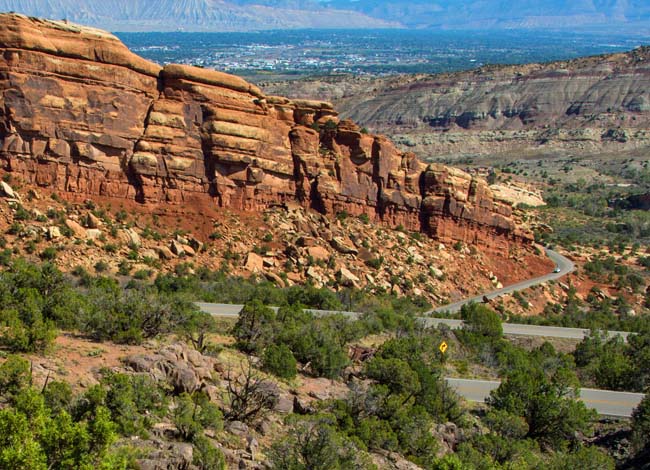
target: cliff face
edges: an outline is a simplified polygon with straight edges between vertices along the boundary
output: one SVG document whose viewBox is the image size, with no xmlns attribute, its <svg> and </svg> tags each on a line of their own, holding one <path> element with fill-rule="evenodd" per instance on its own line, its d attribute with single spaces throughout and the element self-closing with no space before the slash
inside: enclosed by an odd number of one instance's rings
<svg viewBox="0 0 650 470">
<path fill-rule="evenodd" d="M 422 231 L 442 239 L 507 246 L 510 241 L 531 239 L 514 222 L 510 205 L 495 200 L 485 182 L 460 171 L 437 165 L 424 166 L 413 154 L 400 152 L 384 137 L 365 134 L 351 121 L 340 121 L 331 104 L 266 96 L 258 88 L 238 78 L 218 72 L 177 65 L 161 68 L 134 55 L 111 34 L 92 29 L 15 15 L 0 15 L 0 136 L 2 140 L 0 158 L 6 170 L 20 175 L 29 184 L 50 187 L 71 197 L 101 196 L 132 199 L 147 205 L 181 204 L 184 211 L 200 211 L 205 204 L 257 212 L 273 204 L 295 201 L 329 215 L 344 211 L 353 215 L 366 214 L 389 225 Z"/>
<path fill-rule="evenodd" d="M 424 156 L 460 153 L 495 153 L 531 149 L 566 148 L 572 151 L 591 151 L 638 148 L 650 144 L 650 48 L 645 47 L 629 52 L 553 63 L 510 66 L 490 66 L 467 72 L 372 79 L 360 78 L 327 83 L 309 82 L 294 84 L 268 84 L 264 89 L 277 91 L 290 90 L 293 97 L 312 93 L 317 90 L 323 98 L 333 100 L 343 115 L 379 132 L 391 134 L 396 141 Z"/>
</svg>

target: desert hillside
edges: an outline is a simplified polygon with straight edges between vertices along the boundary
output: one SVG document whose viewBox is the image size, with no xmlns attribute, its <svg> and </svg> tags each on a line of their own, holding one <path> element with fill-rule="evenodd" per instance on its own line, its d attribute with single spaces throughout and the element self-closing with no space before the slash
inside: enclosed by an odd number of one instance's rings
<svg viewBox="0 0 650 470">
<path fill-rule="evenodd" d="M 558 148 L 576 152 L 591 152 L 605 150 L 628 150 L 647 146 L 650 142 L 649 126 L 650 116 L 650 48 L 641 48 L 625 53 L 592 57 L 553 63 L 510 66 L 488 66 L 468 72 L 434 75 L 401 76 L 388 78 L 336 77 L 285 83 L 262 84 L 262 88 L 269 93 L 286 93 L 293 97 L 310 96 L 333 101 L 344 116 L 352 119 L 371 130 L 388 134 L 404 147 L 423 157 L 468 153 L 484 154 L 526 150 L 543 151 Z"/>
</svg>

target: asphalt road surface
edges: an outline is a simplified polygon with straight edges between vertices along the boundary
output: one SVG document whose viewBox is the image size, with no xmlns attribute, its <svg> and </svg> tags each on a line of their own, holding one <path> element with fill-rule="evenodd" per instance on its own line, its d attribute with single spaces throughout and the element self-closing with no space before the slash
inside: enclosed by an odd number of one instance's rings
<svg viewBox="0 0 650 470">
<path fill-rule="evenodd" d="M 552 250 L 545 249 L 547 255 L 556 265 L 554 272 L 539 277 L 524 281 L 481 295 L 476 296 L 428 311 L 424 315 L 433 315 L 437 313 L 448 312 L 455 313 L 459 311 L 463 305 L 473 302 L 482 303 L 484 298 L 493 299 L 503 295 L 544 283 L 549 281 L 558 279 L 575 270 L 575 265 L 571 260 Z M 571 339 L 582 339 L 589 334 L 589 330 L 577 328 L 571 328 L 502 323 L 504 335 L 513 335 L 536 336 Z M 458 328 L 463 325 L 461 320 L 452 320 L 431 318 L 423 321 L 429 326 L 436 326 L 441 323 L 446 324 L 453 328 Z M 607 333 L 611 337 L 619 335 L 626 341 L 629 332 L 611 331 Z"/>
<path fill-rule="evenodd" d="M 425 312 L 425 315 L 431 315 L 436 313 L 447 312 L 455 313 L 459 311 L 462 306 L 472 302 L 479 303 L 483 302 L 484 297 L 489 299 L 493 299 L 505 294 L 511 293 L 550 281 L 558 279 L 575 270 L 575 264 L 569 259 L 554 251 L 549 249 L 545 249 L 547 255 L 555 264 L 558 272 L 554 272 L 535 278 L 527 280 L 486 293 L 469 298 Z"/>
<path fill-rule="evenodd" d="M 639 393 L 617 392 L 582 388 L 580 391 L 580 398 L 588 408 L 594 409 L 601 415 L 619 417 L 630 417 L 634 409 L 638 406 L 644 395 Z M 493 389 L 498 388 L 500 382 L 496 381 L 477 380 L 467 379 L 447 378 L 447 383 L 468 401 L 479 402 L 483 403 Z"/>
<path fill-rule="evenodd" d="M 608 416 L 627 417 L 631 416 L 632 411 L 643 398 L 642 394 L 589 389 L 581 389 L 581 399 L 588 407 L 596 410 L 599 414 Z M 554 251 L 546 249 L 546 253 L 555 263 L 559 271 L 525 281 L 482 295 L 477 296 L 426 312 L 425 314 L 433 314 L 443 312 L 458 312 L 463 305 L 472 302 L 482 302 L 484 297 L 492 299 L 504 294 L 531 287 L 548 281 L 557 279 L 573 271 L 575 267 L 573 262 Z M 573 328 L 552 327 L 503 323 L 503 334 L 577 339 L 581 339 L 588 334 L 589 330 Z M 500 382 L 479 380 L 447 378 L 448 383 L 457 390 L 459 394 L 469 401 L 484 402 L 491 391 L 499 386 Z M 196 304 L 203 312 L 222 317 L 237 317 L 242 310 L 243 305 L 196 302 Z M 442 319 L 422 316 L 421 321 L 428 326 L 436 326 L 440 324 L 445 324 L 452 328 L 458 328 L 462 326 L 462 320 Z M 356 318 L 361 314 L 354 312 L 350 312 L 315 310 L 308 310 L 317 315 L 323 315 L 342 314 L 351 318 Z M 609 332 L 610 336 L 619 334 L 624 338 L 628 337 L 628 332 Z"/>
<path fill-rule="evenodd" d="M 503 333 L 507 335 L 536 336 L 554 338 L 573 339 L 580 340 L 589 335 L 590 331 L 587 329 L 544 326 L 530 325 L 520 324 L 502 323 Z M 441 324 L 445 324 L 454 329 L 460 328 L 463 324 L 462 320 L 430 318 L 423 318 L 419 319 L 426 325 L 435 327 Z M 608 331 L 608 336 L 613 337 L 619 335 L 626 341 L 630 333 L 619 331 Z"/>
<path fill-rule="evenodd" d="M 574 328 L 569 328 L 516 324 L 502 323 L 504 334 L 509 335 L 535 336 L 572 339 L 576 339 L 580 340 L 589 334 L 589 330 Z M 214 316 L 234 318 L 238 316 L 244 305 L 207 303 L 201 302 L 195 303 L 201 310 Z M 440 324 L 445 324 L 454 329 L 462 327 L 462 321 L 453 319 L 443 319 L 427 317 L 423 317 L 418 320 L 427 326 L 437 327 Z M 315 310 L 311 309 L 310 311 L 317 315 L 323 315 L 342 314 L 350 318 L 357 318 L 360 314 L 355 312 L 335 311 Z M 624 332 L 611 331 L 607 333 L 611 336 L 621 335 L 625 340 L 629 333 Z"/>
</svg>

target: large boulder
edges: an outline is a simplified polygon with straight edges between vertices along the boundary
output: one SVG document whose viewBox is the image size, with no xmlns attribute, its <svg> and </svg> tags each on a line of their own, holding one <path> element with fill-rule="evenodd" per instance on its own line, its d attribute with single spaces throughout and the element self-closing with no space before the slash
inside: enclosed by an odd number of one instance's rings
<svg viewBox="0 0 650 470">
<path fill-rule="evenodd" d="M 167 382 L 178 393 L 191 393 L 206 388 L 213 380 L 213 373 L 220 367 L 215 359 L 201 354 L 183 344 L 178 343 L 167 346 L 156 353 L 133 355 L 124 359 L 124 364 L 135 372 L 148 374 L 156 380 Z"/>
<path fill-rule="evenodd" d="M 259 255 L 252 252 L 247 255 L 244 265 L 244 269 L 252 273 L 263 272 L 264 262 L 263 258 Z"/>
<path fill-rule="evenodd" d="M 9 184 L 4 181 L 0 181 L 0 195 L 11 199 L 16 199 L 17 195 Z"/>
<path fill-rule="evenodd" d="M 66 227 L 70 230 L 75 238 L 85 239 L 87 235 L 86 229 L 83 228 L 79 223 L 75 221 L 70 219 L 66 219 L 65 222 Z"/>
<path fill-rule="evenodd" d="M 194 449 L 191 443 L 171 442 L 155 439 L 133 441 L 133 445 L 141 449 L 140 453 L 146 456 L 137 459 L 138 468 L 141 470 L 190 470 L 193 466 Z"/>
</svg>

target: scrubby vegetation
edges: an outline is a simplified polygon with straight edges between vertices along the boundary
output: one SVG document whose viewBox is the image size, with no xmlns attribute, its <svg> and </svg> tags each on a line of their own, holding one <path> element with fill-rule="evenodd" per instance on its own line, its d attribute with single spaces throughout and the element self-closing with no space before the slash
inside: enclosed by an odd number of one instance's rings
<svg viewBox="0 0 650 470">
<path fill-rule="evenodd" d="M 315 414 L 305 418 L 290 417 L 287 421 L 290 426 L 290 439 L 280 439 L 273 448 L 272 458 L 277 468 L 323 468 L 313 463 L 322 461 L 337 468 L 373 468 L 362 461 L 366 452 L 389 451 L 398 452 L 425 468 L 497 469 L 506 468 L 569 468 L 570 462 L 580 462 L 590 468 L 614 468 L 614 461 L 602 451 L 588 446 L 578 436 L 589 434 L 596 415 L 575 399 L 579 383 L 573 367 L 572 356 L 558 353 L 548 343 L 530 354 L 503 339 L 497 315 L 483 306 L 475 305 L 465 308 L 466 328 L 455 334 L 447 330 L 405 331 L 384 343 L 359 371 L 347 397 L 323 402 Z M 437 349 L 443 339 L 476 360 L 490 362 L 488 351 L 500 362 L 503 373 L 503 384 L 492 393 L 486 413 L 471 414 L 444 381 L 445 358 Z M 442 422 L 465 430 L 466 436 L 458 445 L 455 456 L 440 457 L 440 437 L 433 431 Z M 471 431 L 474 426 L 481 428 L 482 432 Z M 352 465 L 352 454 L 357 460 Z"/>
<path fill-rule="evenodd" d="M 76 286 L 53 265 L 47 263 L 39 265 L 29 263 L 21 259 L 17 259 L 8 264 L 7 270 L 0 272 L 0 320 L 4 326 L 4 332 L 0 341 L 13 352 L 41 352 L 46 350 L 56 336 L 56 328 L 78 330 L 100 340 L 108 339 L 120 343 L 139 343 L 144 339 L 176 331 L 185 330 L 190 334 L 191 325 L 196 323 L 197 317 L 204 316 L 189 300 L 179 295 L 172 295 L 157 287 L 134 283 L 124 288 L 114 279 L 103 277 L 93 278 L 83 272 L 80 284 Z"/>
<path fill-rule="evenodd" d="M 601 246 L 610 244 L 613 248 L 622 245 L 630 246 L 636 243 L 647 243 L 650 239 L 650 215 L 648 211 L 636 210 L 628 210 L 615 202 L 629 195 L 618 186 L 599 183 L 588 184 L 583 180 L 573 183 L 552 182 L 545 196 L 548 207 L 542 211 L 542 217 L 554 228 L 553 233 L 541 232 L 537 236 L 541 242 L 560 244 L 567 247 L 582 245 Z M 648 169 L 637 175 L 627 174 L 632 177 L 634 193 L 648 189 Z"/>
<path fill-rule="evenodd" d="M 613 390 L 643 392 L 650 388 L 650 329 L 637 335 L 631 335 L 626 343 L 619 335 L 608 340 L 601 331 L 594 331 L 578 345 L 573 355 L 581 377 L 584 383 L 600 388 Z"/>
<path fill-rule="evenodd" d="M 32 387 L 29 362 L 17 356 L 10 356 L 0 367 L 0 397 L 6 406 L 0 411 L 0 439 L 2 446 L 0 453 L 0 467 L 4 469 L 27 470 L 66 469 L 95 469 L 112 470 L 137 468 L 134 457 L 142 450 L 131 445 L 128 438 L 135 437 L 146 438 L 152 426 L 166 415 L 171 413 L 183 440 L 196 444 L 195 464 L 202 469 L 225 469 L 223 455 L 213 446 L 206 450 L 203 434 L 204 429 L 218 429 L 223 425 L 220 411 L 202 394 L 175 396 L 145 376 L 106 373 L 100 384 L 89 388 L 86 392 L 75 395 L 67 384 L 62 382 L 49 382 L 40 390 Z M 169 402 L 174 402 L 175 410 L 170 413 Z M 207 466 L 206 453 L 211 455 Z"/>
<path fill-rule="evenodd" d="M 73 276 L 65 275 L 48 263 L 34 264 L 11 258 L 0 273 L 2 344 L 7 352 L 48 353 L 59 330 L 71 331 L 95 340 L 134 345 L 172 335 L 203 353 L 218 355 L 222 347 L 211 344 L 211 334 L 219 330 L 214 318 L 197 310 L 191 300 L 246 303 L 232 329 L 218 332 L 232 335 L 238 356 L 246 359 L 238 372 L 223 370 L 218 401 L 204 390 L 189 392 L 146 373 L 103 371 L 98 384 L 76 393 L 64 382 L 46 380 L 45 386 L 34 388 L 29 361 L 10 354 L 0 367 L 1 429 L 0 467 L 11 469 L 80 468 L 131 469 L 147 450 L 132 444 L 134 439 L 147 440 L 157 423 L 166 422 L 175 441 L 192 445 L 194 466 L 201 469 L 225 468 L 226 458 L 215 444 L 225 432 L 223 423 L 246 423 L 252 427 L 266 421 L 278 403 L 277 383 L 293 388 L 303 378 L 323 377 L 347 386 L 347 393 L 294 406 L 264 450 L 270 466 L 278 469 L 377 468 L 376 456 L 394 452 L 426 469 L 508 469 L 569 468 L 577 462 L 588 468 L 614 468 L 614 461 L 604 450 L 589 444 L 597 418 L 577 398 L 581 384 L 625 390 L 646 390 L 650 382 L 648 329 L 624 342 L 606 338 L 596 331 L 571 354 L 558 352 L 548 343 L 528 351 L 504 339 L 500 316 L 485 305 L 471 304 L 460 311 L 465 324 L 461 330 L 422 328 L 415 316 L 424 306 L 414 299 L 370 295 L 352 288 L 334 292 L 308 286 L 280 289 L 265 281 L 230 277 L 226 273 L 203 270 L 160 275 L 150 282 L 134 279 L 122 281 L 77 270 Z M 502 380 L 484 408 L 476 409 L 462 401 L 444 378 L 450 373 L 472 376 L 471 370 L 480 370 Z M 647 453 L 647 398 L 635 414 L 630 435 L 630 455 Z M 328 309 L 348 308 L 362 312 L 358 318 L 310 313 L 305 307 Z M 361 360 L 349 356 L 350 347 L 373 335 L 377 340 Z M 577 318 L 584 313 L 574 298 L 564 306 L 563 317 Z M 450 347 L 444 354 L 437 348 L 444 340 Z M 604 259 L 602 272 L 614 271 Z M 445 433 L 454 435 L 452 443 L 443 440 Z M 594 275 L 601 275 L 599 266 L 594 262 Z"/>
<path fill-rule="evenodd" d="M 632 308 L 624 297 L 609 298 L 603 297 L 601 292 L 597 289 L 593 289 L 584 301 L 578 298 L 575 287 L 570 287 L 567 292 L 566 297 L 562 302 L 553 302 L 546 305 L 541 315 L 537 316 L 524 316 L 510 315 L 509 320 L 514 323 L 523 323 L 602 330 L 644 332 L 650 330 L 650 315 L 635 315 Z"/>
<path fill-rule="evenodd" d="M 440 446 L 430 430 L 436 423 L 461 420 L 463 416 L 456 394 L 444 381 L 439 355 L 435 353 L 441 336 L 433 332 L 422 336 L 408 335 L 386 342 L 372 359 L 365 364 L 363 375 L 372 382 L 368 386 L 360 385 L 352 388 L 349 396 L 343 400 L 336 400 L 327 406 L 326 410 L 334 416 L 341 432 L 362 444 L 362 448 L 374 450 L 382 449 L 399 452 L 415 462 L 425 466 L 433 465 Z"/>
</svg>

